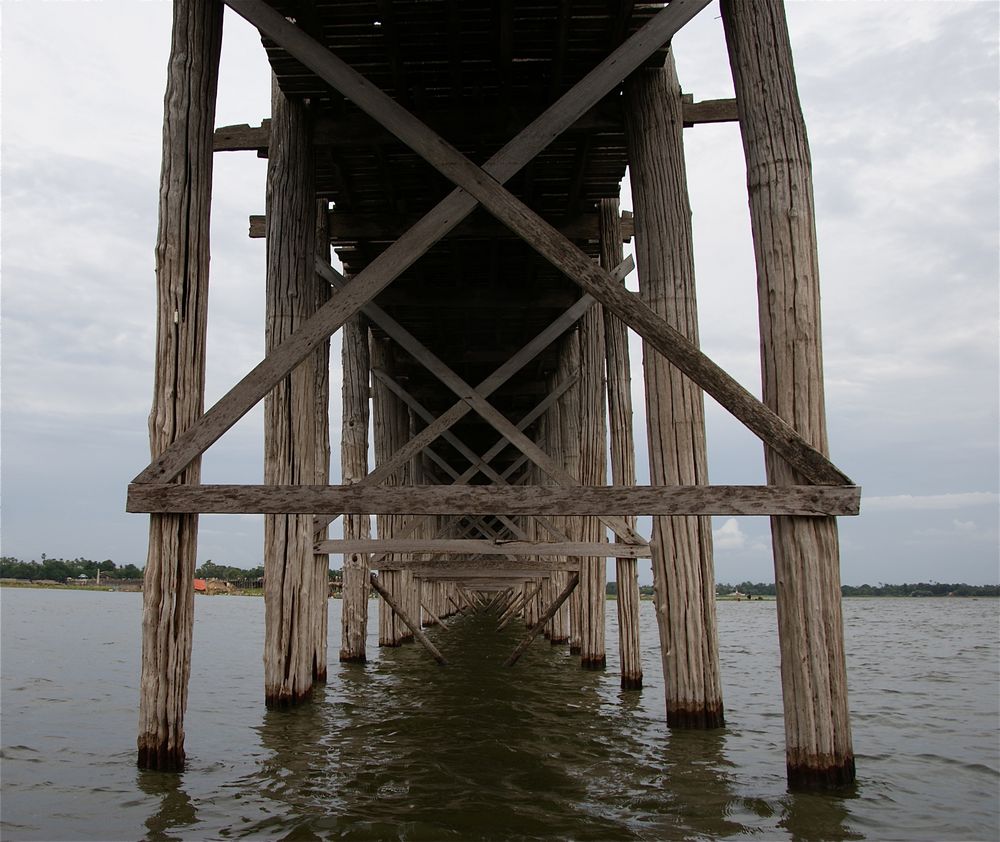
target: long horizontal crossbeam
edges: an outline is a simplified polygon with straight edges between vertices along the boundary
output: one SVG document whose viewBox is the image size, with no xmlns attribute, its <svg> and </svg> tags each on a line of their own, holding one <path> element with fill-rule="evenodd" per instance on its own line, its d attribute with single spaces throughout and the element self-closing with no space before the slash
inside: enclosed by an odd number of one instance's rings
<svg viewBox="0 0 1000 842">
<path fill-rule="evenodd" d="M 250 485 L 198 485 L 134 483 L 129 486 L 127 511 L 137 513 L 390 514 L 397 515 L 476 514 L 600 516 L 613 515 L 766 515 L 841 516 L 858 515 L 860 506 L 860 488 L 856 486 L 573 486 L 402 486 L 398 487 Z"/>
</svg>

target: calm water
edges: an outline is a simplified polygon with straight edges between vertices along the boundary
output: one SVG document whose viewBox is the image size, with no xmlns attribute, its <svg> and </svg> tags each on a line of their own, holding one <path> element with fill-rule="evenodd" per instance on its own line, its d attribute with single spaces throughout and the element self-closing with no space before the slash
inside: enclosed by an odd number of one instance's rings
<svg viewBox="0 0 1000 842">
<path fill-rule="evenodd" d="M 774 602 L 718 604 L 728 727 L 720 733 L 669 733 L 662 720 L 663 696 L 652 605 L 642 603 L 645 687 L 640 693 L 619 691 L 613 603 L 609 603 L 609 670 L 602 674 L 580 671 L 565 650 L 538 640 L 512 672 L 500 665 L 523 631 L 512 626 L 497 636 L 494 618 L 460 620 L 431 634 L 452 665 L 439 669 L 418 646 L 379 651 L 370 639 L 368 667 L 341 668 L 336 661 L 340 602 L 330 602 L 331 679 L 312 704 L 291 712 L 266 713 L 262 701 L 263 601 L 252 597 L 199 597 L 187 729 L 188 769 L 180 776 L 140 772 L 134 766 L 141 595 L 8 589 L 2 591 L 2 836 L 3 840 L 266 839 L 702 839 L 754 837 L 762 839 L 993 840 L 1000 836 L 999 602 L 995 600 L 846 600 L 845 613 L 859 787 L 849 798 L 786 793 Z"/>
</svg>

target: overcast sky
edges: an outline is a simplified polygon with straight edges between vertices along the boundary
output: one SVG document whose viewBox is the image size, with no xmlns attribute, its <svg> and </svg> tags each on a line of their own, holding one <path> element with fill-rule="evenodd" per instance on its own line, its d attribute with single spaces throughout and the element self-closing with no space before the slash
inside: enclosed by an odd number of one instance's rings
<svg viewBox="0 0 1000 842">
<path fill-rule="evenodd" d="M 861 517 L 841 519 L 843 581 L 851 584 L 924 580 L 998 582 L 998 30 L 997 2 L 911 2 L 793 2 L 787 6 L 799 86 L 812 145 L 819 235 L 828 411 L 832 457 L 864 490 Z M 170 2 L 2 0 L 2 67 L 2 553 L 24 559 L 78 556 L 144 565 L 147 516 L 124 514 L 126 484 L 148 461 L 146 418 L 151 400 L 154 329 L 154 250 L 164 82 L 170 32 Z M 754 393 L 760 390 L 754 269 L 738 126 L 695 126 L 684 133 L 694 218 L 702 346 Z M 264 241 L 247 239 L 247 215 L 263 212 L 265 165 L 252 152 L 216 155 L 207 398 L 214 403 L 263 353 Z M 269 113 L 269 71 L 256 32 L 227 9 L 216 124 L 257 123 Z M 712 4 L 674 40 L 682 86 L 699 100 L 733 95 L 718 8 Z M 714 519 L 719 581 L 773 581 L 767 518 Z M 708 399 L 710 476 L 715 483 L 763 483 L 762 446 Z M 203 481 L 258 483 L 262 476 L 261 414 L 258 408 L 218 442 L 204 459 Z M 261 519 L 248 516 L 203 517 L 199 558 L 244 566 L 260 564 Z M 640 464 L 645 453 L 643 418 L 638 417 Z M 642 376 L 635 344 L 636 390 Z"/>
</svg>

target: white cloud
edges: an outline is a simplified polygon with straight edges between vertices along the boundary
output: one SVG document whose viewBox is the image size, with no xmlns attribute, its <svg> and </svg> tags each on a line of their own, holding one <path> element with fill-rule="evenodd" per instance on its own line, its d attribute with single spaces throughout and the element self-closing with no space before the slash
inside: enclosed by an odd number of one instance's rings
<svg viewBox="0 0 1000 842">
<path fill-rule="evenodd" d="M 717 529 L 713 531 L 714 549 L 729 550 L 741 549 L 746 546 L 747 540 L 746 536 L 742 531 L 738 521 L 734 518 L 729 518 Z"/>
</svg>

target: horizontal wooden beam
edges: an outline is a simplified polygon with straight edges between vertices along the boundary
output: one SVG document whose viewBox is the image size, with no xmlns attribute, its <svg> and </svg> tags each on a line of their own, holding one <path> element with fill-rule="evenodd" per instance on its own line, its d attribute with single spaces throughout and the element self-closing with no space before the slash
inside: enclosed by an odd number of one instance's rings
<svg viewBox="0 0 1000 842">
<path fill-rule="evenodd" d="M 550 571 L 528 568 L 511 568 L 507 570 L 487 568 L 482 568 L 473 563 L 460 568 L 448 569 L 437 571 L 430 569 L 411 569 L 410 571 L 416 577 L 426 581 L 455 581 L 468 582 L 478 580 L 486 580 L 494 582 L 504 582 L 506 586 L 510 586 L 511 582 L 521 582 L 537 578 L 548 578 Z"/>
<path fill-rule="evenodd" d="M 413 215 L 349 213 L 330 211 L 328 215 L 330 238 L 334 244 L 345 241 L 395 241 L 420 220 L 420 216 Z M 458 225 L 449 236 L 450 239 L 520 239 L 509 228 L 488 216 L 472 216 Z M 584 213 L 570 219 L 553 223 L 563 236 L 572 241 L 598 240 L 598 215 L 594 213 Z M 249 238 L 262 238 L 266 237 L 266 215 L 250 215 L 249 220 Z M 629 242 L 634 235 L 634 219 L 631 211 L 623 211 L 621 219 L 622 241 Z"/>
<path fill-rule="evenodd" d="M 369 148 L 373 146 L 398 144 L 398 139 L 363 112 L 336 117 L 322 117 L 317 120 L 313 135 L 315 145 L 343 148 Z M 473 116 L 452 110 L 422 114 L 423 121 L 436 132 L 447 138 L 466 132 L 470 122 L 481 128 L 480 135 L 508 138 L 517 134 L 527 126 L 534 115 L 512 113 L 509 109 L 492 109 Z M 270 139 L 270 119 L 264 119 L 259 126 L 242 124 L 217 127 L 214 134 L 214 151 L 254 151 L 266 156 Z M 614 98 L 601 103 L 589 111 L 567 129 L 567 134 L 623 130 L 623 117 L 619 100 Z M 683 120 L 685 127 L 697 124 L 738 120 L 735 98 L 683 102 Z"/>
<path fill-rule="evenodd" d="M 131 483 L 128 490 L 127 511 L 146 513 L 376 514 L 426 515 L 443 514 L 571 515 L 763 515 L 850 516 L 860 513 L 860 486 L 605 486 L 601 487 L 515 486 L 417 486 L 387 487 L 357 486 L 199 485 Z"/>
<path fill-rule="evenodd" d="M 705 100 L 699 102 L 687 101 L 683 102 L 683 123 L 686 128 L 698 124 L 739 121 L 736 99 L 726 99 Z"/>
<path fill-rule="evenodd" d="M 336 539 L 319 542 L 314 546 L 317 553 L 402 553 L 448 555 L 477 555 L 542 556 L 550 557 L 571 556 L 638 558 L 651 558 L 649 546 L 619 543 L 574 542 L 570 541 L 544 542 L 506 540 L 440 539 L 430 540 L 426 539 Z M 556 569 L 569 569 L 564 566 Z"/>
</svg>

